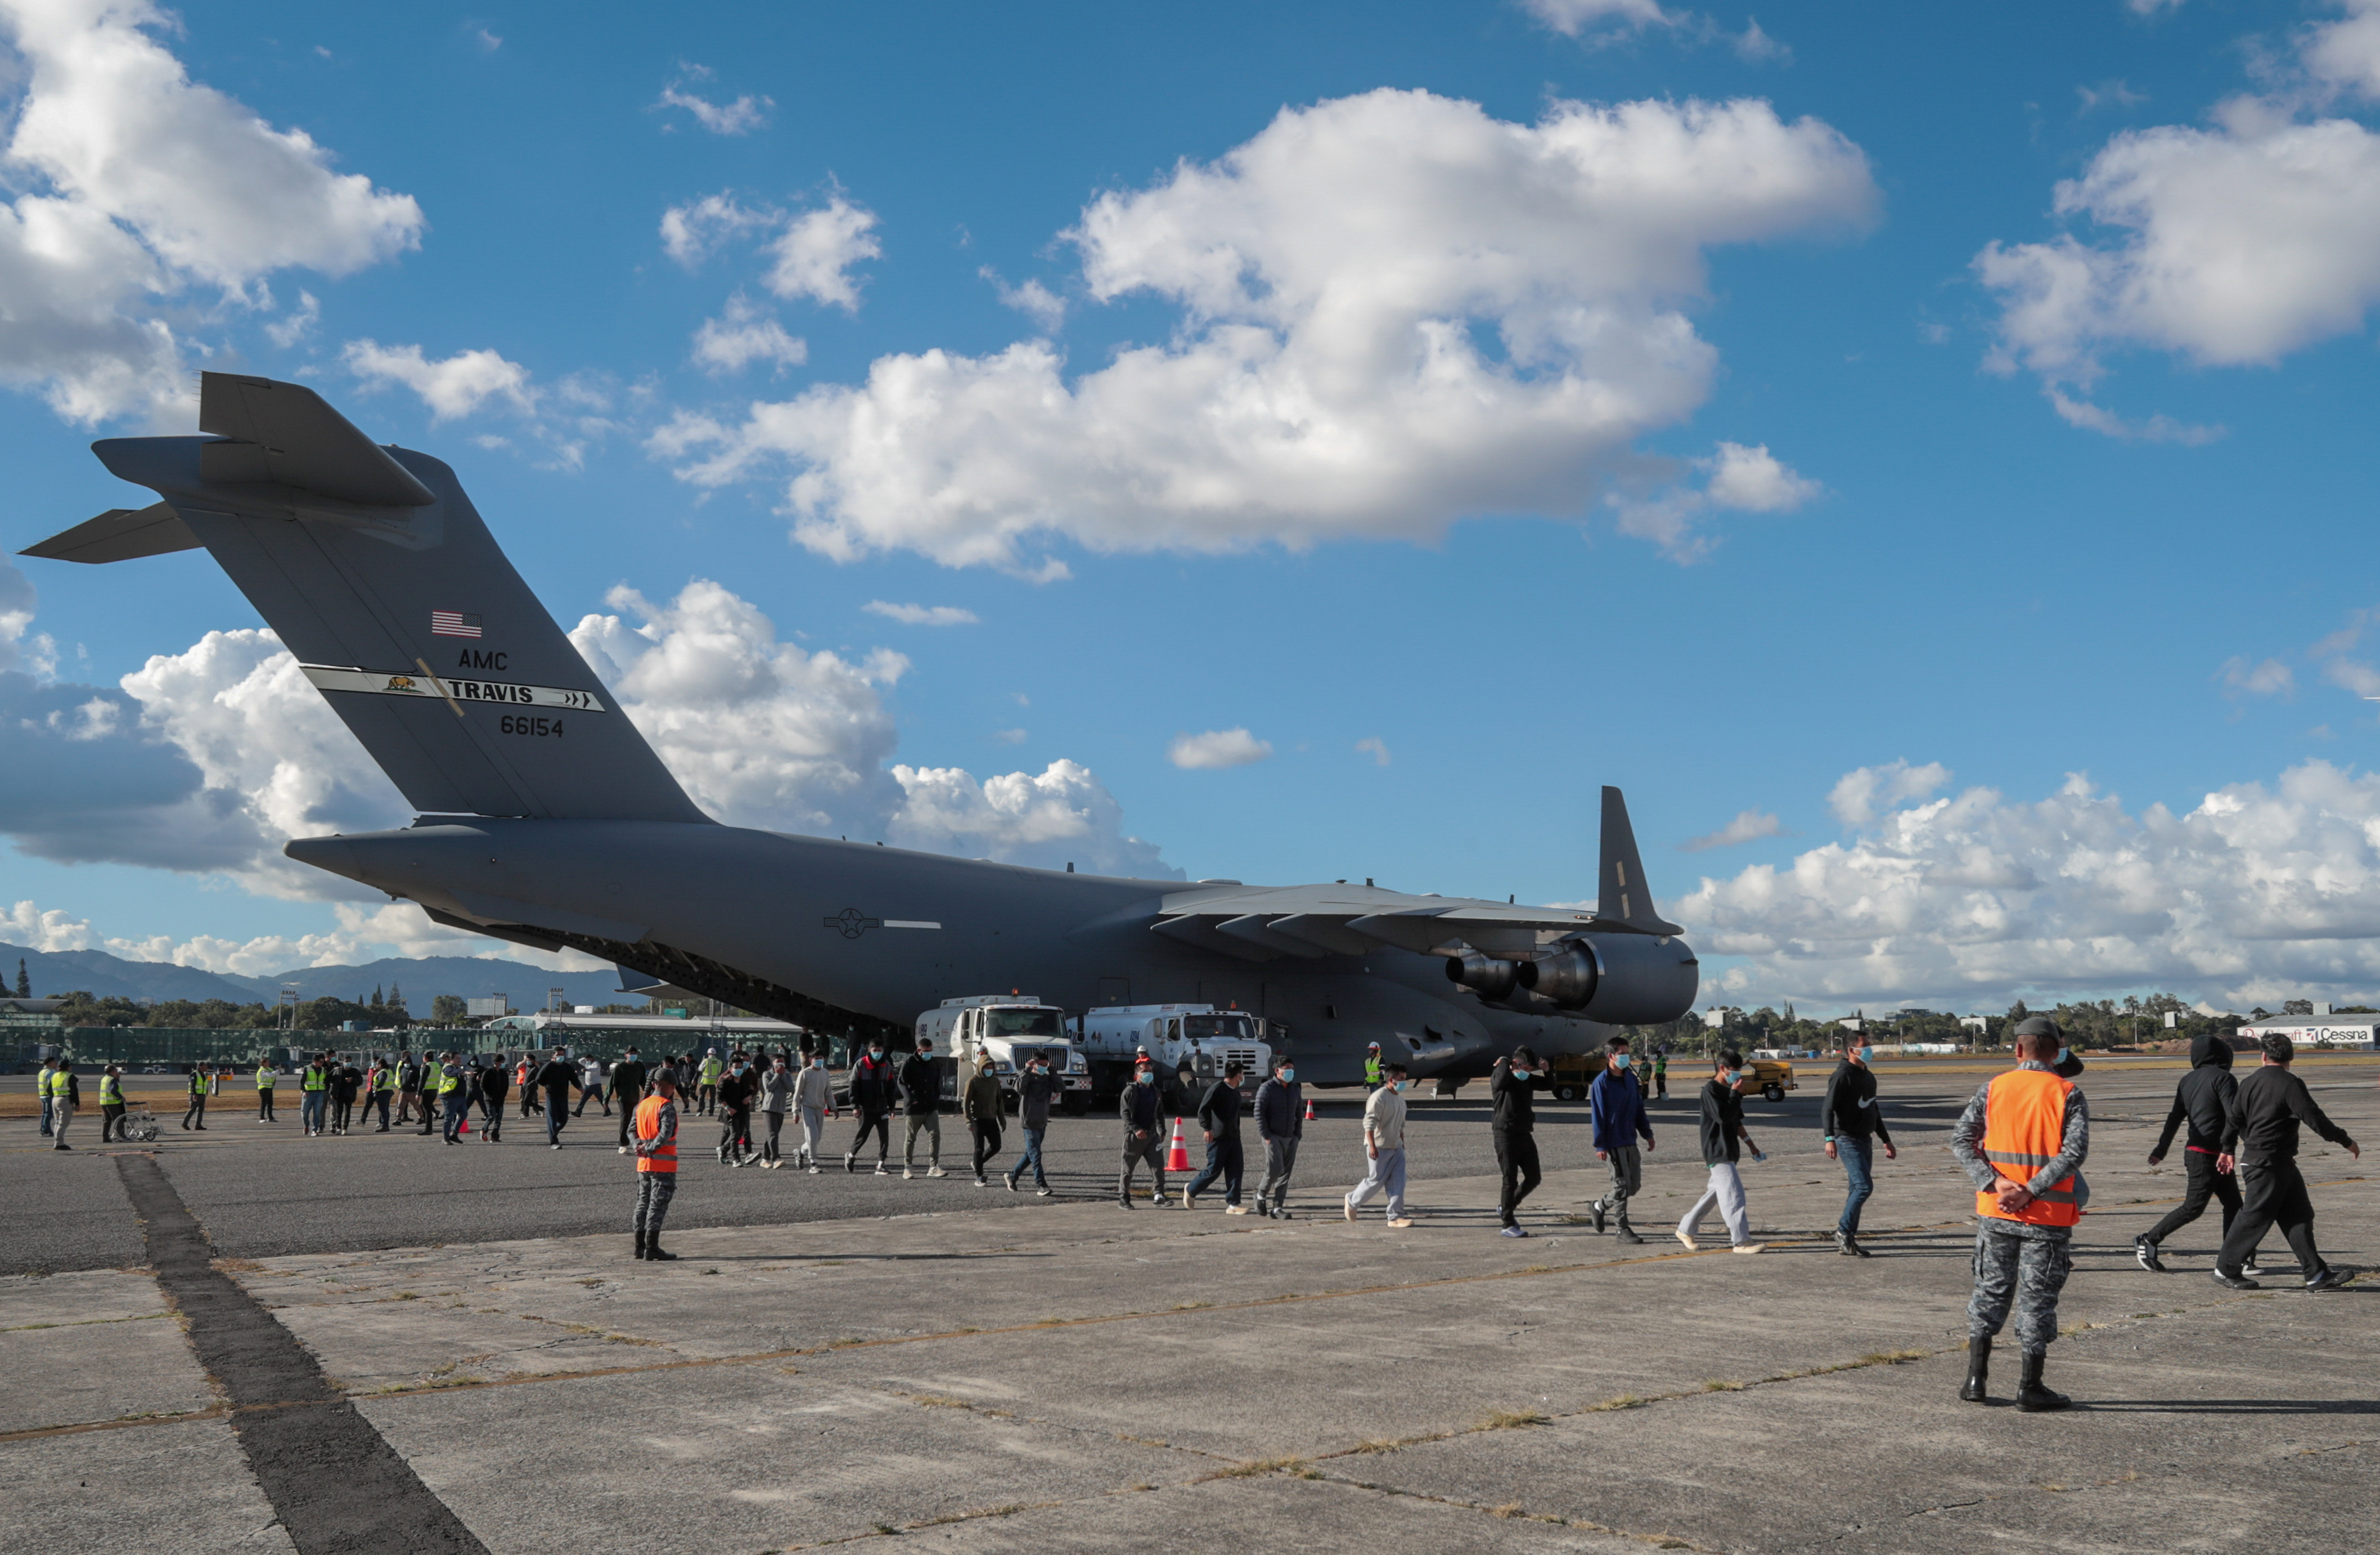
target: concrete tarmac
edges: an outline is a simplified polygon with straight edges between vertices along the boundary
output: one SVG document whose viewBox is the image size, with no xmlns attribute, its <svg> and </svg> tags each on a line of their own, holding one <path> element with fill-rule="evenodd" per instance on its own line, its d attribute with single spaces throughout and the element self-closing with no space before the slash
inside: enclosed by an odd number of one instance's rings
<svg viewBox="0 0 2380 1555">
<path fill-rule="evenodd" d="M 1339 1218 L 1355 1160 L 1349 1110 L 1309 1128 L 1290 1222 L 1102 1202 L 1113 1124 L 1061 1121 L 1052 1136 L 1062 1197 L 1040 1202 L 963 1184 L 723 1170 L 689 1154 L 664 1265 L 626 1258 L 627 1163 L 597 1145 L 454 1147 L 396 1136 L 309 1140 L 226 1125 L 147 1151 L 36 1152 L 28 1124 L 4 1136 L 18 1194 L 0 1223 L 19 1272 L 0 1280 L 0 1468 L 10 1484 L 72 1488 L 41 1516 L 0 1528 L 0 1549 L 776 1550 L 892 1536 L 953 1551 L 1210 1550 L 1291 1540 L 1306 1552 L 1409 1550 L 2341 1551 L 2369 1537 L 2380 1440 L 2378 1281 L 2308 1295 L 2276 1238 L 2265 1290 L 2235 1294 L 2205 1277 L 2216 1216 L 2173 1238 L 2166 1277 L 2138 1270 L 2129 1242 L 2180 1196 L 2180 1169 L 2143 1161 L 2180 1069 L 2096 1065 L 2083 1080 L 2095 1112 L 2092 1192 L 2049 1375 L 2081 1407 L 2031 1417 L 2009 1408 L 2016 1356 L 2003 1351 L 1990 1406 L 1959 1403 L 1973 1201 L 1940 1134 L 1984 1073 L 1882 1075 L 1900 1160 L 1879 1162 L 1866 1261 L 1840 1258 L 1827 1241 L 1842 1189 L 1808 1125 L 1817 1087 L 1748 1117 L 1771 1160 L 1744 1170 L 1766 1255 L 1689 1254 L 1665 1233 L 1704 1179 L 1682 1102 L 1658 1117 L 1633 1247 L 1579 1222 L 1601 1182 L 1569 1112 L 1544 1108 L 1548 1180 L 1523 1213 L 1529 1239 L 1496 1237 L 1484 1114 L 1472 1103 L 1419 1110 L 1414 1230 Z M 2304 1156 L 2325 1251 L 2340 1264 L 2380 1259 L 2380 1210 L 2362 1164 L 2310 1137 Z M 2307 1066 L 2320 1103 L 2360 1138 L 2380 1144 L 2380 1063 Z"/>
</svg>

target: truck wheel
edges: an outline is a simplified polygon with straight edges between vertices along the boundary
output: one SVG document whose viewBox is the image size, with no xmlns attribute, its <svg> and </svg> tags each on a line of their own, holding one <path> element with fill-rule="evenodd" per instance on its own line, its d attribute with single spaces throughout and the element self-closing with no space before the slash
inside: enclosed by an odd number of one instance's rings
<svg viewBox="0 0 2380 1555">
<path fill-rule="evenodd" d="M 1764 1098 L 1770 1102 L 1781 1102 L 1785 1098 L 1785 1091 L 1781 1085 L 1771 1083 L 1764 1087 Z"/>
<path fill-rule="evenodd" d="M 1555 1087 L 1553 1093 L 1555 1099 L 1562 1101 L 1573 1100 L 1576 1094 L 1574 1088 L 1567 1084 Z"/>
</svg>

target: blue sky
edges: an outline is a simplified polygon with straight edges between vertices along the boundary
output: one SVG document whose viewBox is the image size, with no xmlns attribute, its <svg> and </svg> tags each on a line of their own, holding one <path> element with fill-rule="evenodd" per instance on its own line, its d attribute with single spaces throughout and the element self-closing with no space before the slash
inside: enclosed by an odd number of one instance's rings
<svg viewBox="0 0 2380 1555">
<path fill-rule="evenodd" d="M 61 292 L 64 323 L 0 332 L 0 435 L 16 472 L 9 549 L 130 497 L 84 451 L 92 435 L 190 427 L 189 372 L 205 364 L 307 380 L 371 432 L 448 458 L 554 615 L 595 646 L 681 774 L 727 818 L 1018 858 L 1279 881 L 1367 875 L 1406 889 L 1560 902 L 1587 892 L 1597 784 L 1626 787 L 1656 885 L 1706 949 L 1706 1001 L 1965 1004 L 2161 986 L 2220 1002 L 2380 989 L 2380 791 L 2363 774 L 2379 680 L 2352 639 L 2369 603 L 2370 301 L 2380 297 L 2380 9 L 2101 0 L 1984 8 L 1765 5 L 1756 14 L 1597 0 L 1465 6 L 525 7 L 468 13 L 3 2 L 18 224 L 57 200 L 149 256 L 140 278 Z M 298 960 L 468 948 L 276 861 L 291 832 L 403 820 L 331 720 L 273 682 L 273 654 L 252 610 L 198 553 L 98 569 L 30 561 L 0 577 L 1 682 L 31 761 L 1 784 L 0 937 L 270 972 Z M 1305 417 L 1293 447 L 1232 419 L 1257 393 Z M 99 769 L 149 774 L 119 799 L 61 800 Z M 195 143 L 205 169 L 162 190 L 138 171 Z M 0 283 L 48 261 L 20 227 L 0 248 Z M 1260 759 L 1181 766 L 1179 736 L 1244 732 L 1203 747 Z M 1451 355 L 1454 390 L 1412 366 L 1428 340 Z M 957 626 L 905 622 L 869 603 L 969 613 Z M 104 728 L 42 721 L 98 698 Z"/>
</svg>

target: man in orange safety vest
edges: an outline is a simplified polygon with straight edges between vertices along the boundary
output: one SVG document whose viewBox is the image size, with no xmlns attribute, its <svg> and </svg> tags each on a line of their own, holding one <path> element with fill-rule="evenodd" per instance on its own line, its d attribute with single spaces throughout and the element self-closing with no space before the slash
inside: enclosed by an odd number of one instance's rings
<svg viewBox="0 0 2380 1555">
<path fill-rule="evenodd" d="M 651 1091 L 637 1104 L 631 1129 L 632 1148 L 637 1162 L 638 1193 L 632 1224 L 635 1236 L 635 1258 L 674 1262 L 678 1255 L 663 1251 L 658 1239 L 676 1186 L 678 1115 L 675 1104 L 675 1077 L 666 1066 L 654 1070 Z"/>
<path fill-rule="evenodd" d="M 2016 1064 L 1974 1093 L 1953 1129 L 1950 1148 L 1978 1191 L 1974 1286 L 1969 1306 L 1969 1374 L 1960 1398 L 1985 1403 L 1991 1344 L 2014 1308 L 2016 1332 L 2022 1353 L 2022 1377 L 2015 1403 L 2025 1413 L 2066 1408 L 2071 1400 L 2045 1387 L 2042 1380 L 2046 1347 L 2058 1335 L 2058 1297 L 2070 1271 L 2070 1240 L 2080 1217 L 2076 1176 L 2088 1149 L 2088 1109 L 2080 1088 L 2050 1069 L 2063 1043 L 2058 1026 L 2047 1017 L 2034 1016 L 2019 1024 L 2015 1036 Z"/>
</svg>

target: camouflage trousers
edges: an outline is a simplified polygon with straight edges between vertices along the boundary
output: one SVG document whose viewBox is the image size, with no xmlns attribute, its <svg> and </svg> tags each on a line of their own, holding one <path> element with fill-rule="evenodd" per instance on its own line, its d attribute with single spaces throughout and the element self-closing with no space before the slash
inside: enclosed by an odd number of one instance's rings
<svg viewBox="0 0 2380 1555">
<path fill-rule="evenodd" d="M 1970 1337 L 1995 1337 L 2007 1322 L 2013 1303 L 2016 1338 L 2025 1353 L 2041 1353 L 2058 1335 L 2058 1301 L 2071 1270 L 2070 1234 L 2064 1228 L 2030 1228 L 2035 1234 L 2022 1234 L 2000 1230 L 1988 1221 L 1979 1225 L 1973 1257 L 1974 1285 L 1968 1308 Z"/>
</svg>

